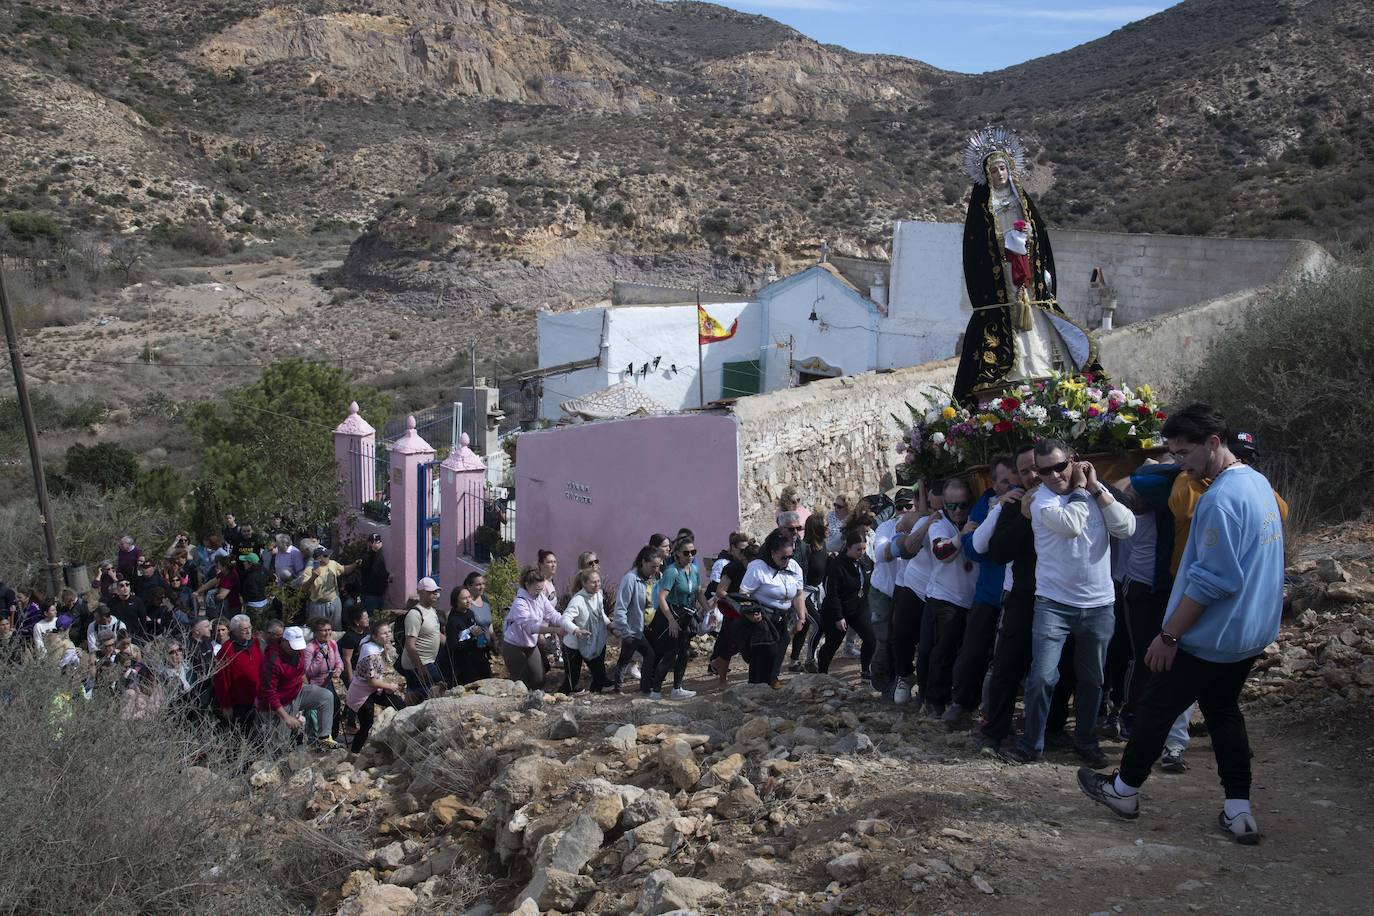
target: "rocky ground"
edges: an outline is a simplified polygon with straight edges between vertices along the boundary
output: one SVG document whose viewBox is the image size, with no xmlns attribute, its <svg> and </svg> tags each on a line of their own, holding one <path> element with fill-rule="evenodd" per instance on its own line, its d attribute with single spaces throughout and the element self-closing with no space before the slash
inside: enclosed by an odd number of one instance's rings
<svg viewBox="0 0 1374 916">
<path fill-rule="evenodd" d="M 990 913 L 1352 913 L 1367 909 L 1370 799 L 1366 778 L 1374 753 L 1374 588 L 1368 581 L 1374 530 L 1345 531 L 1320 557 L 1300 557 L 1290 570 L 1295 619 L 1265 656 L 1246 696 L 1256 769 L 1255 809 L 1266 840 L 1255 849 L 1237 846 L 1215 826 L 1220 799 L 1207 738 L 1192 741 L 1189 773 L 1153 777 L 1138 822 L 1122 822 L 1080 796 L 1070 755 L 1053 753 L 1047 764 L 1017 768 L 973 752 L 968 737 L 881 701 L 859 683 L 852 660 L 827 675 L 793 675 L 781 690 L 735 683 L 722 691 L 703 675 L 694 700 L 656 702 L 627 695 L 568 698 L 500 680 L 482 681 L 386 718 L 362 754 L 297 755 L 254 769 L 255 804 L 272 810 L 269 834 L 303 819 L 322 836 L 352 836 L 338 871 L 324 881 L 318 910 L 361 916 L 415 913 Z"/>
</svg>

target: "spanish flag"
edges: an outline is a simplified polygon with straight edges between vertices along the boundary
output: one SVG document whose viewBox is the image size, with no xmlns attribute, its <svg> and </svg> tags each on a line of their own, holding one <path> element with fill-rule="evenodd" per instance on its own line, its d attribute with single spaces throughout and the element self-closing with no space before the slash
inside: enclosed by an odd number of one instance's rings
<svg viewBox="0 0 1374 916">
<path fill-rule="evenodd" d="M 738 317 L 733 321 L 731 326 L 727 329 L 717 320 L 708 314 L 702 306 L 698 304 L 699 345 L 726 340 L 730 338 L 736 333 L 738 325 Z"/>
</svg>

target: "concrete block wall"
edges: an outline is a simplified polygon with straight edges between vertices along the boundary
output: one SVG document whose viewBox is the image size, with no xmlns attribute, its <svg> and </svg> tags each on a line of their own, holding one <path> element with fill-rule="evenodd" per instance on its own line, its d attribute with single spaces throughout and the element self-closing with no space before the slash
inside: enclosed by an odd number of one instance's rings
<svg viewBox="0 0 1374 916">
<path fill-rule="evenodd" d="M 1118 307 L 1113 320 L 1118 327 L 1150 319 L 1220 297 L 1280 282 L 1322 250 L 1316 244 L 1302 240 L 1238 239 L 1094 232 L 1052 229 L 1058 280 L 1058 300 L 1068 315 L 1091 327 L 1100 327 L 1102 299 L 1089 283 L 1094 266 L 1102 269 Z"/>
</svg>

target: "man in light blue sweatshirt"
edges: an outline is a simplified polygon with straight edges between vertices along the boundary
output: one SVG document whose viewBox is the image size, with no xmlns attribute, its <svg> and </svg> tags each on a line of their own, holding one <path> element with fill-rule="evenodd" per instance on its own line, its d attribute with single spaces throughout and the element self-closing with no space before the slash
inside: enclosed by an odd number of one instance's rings
<svg viewBox="0 0 1374 916">
<path fill-rule="evenodd" d="M 1119 773 L 1108 777 L 1083 767 L 1078 774 L 1080 786 L 1088 796 L 1128 820 L 1139 816 L 1139 790 L 1163 748 L 1172 721 L 1196 700 L 1207 722 L 1225 798 L 1219 826 L 1241 844 L 1257 844 L 1261 836 L 1249 803 L 1251 780 L 1250 747 L 1238 696 L 1257 657 L 1278 635 L 1283 595 L 1284 551 L 1281 513 L 1271 485 L 1260 473 L 1242 463 L 1228 447 L 1229 435 L 1224 417 L 1206 404 L 1193 404 L 1168 419 L 1162 430 L 1173 459 L 1192 479 L 1213 481 L 1195 508 L 1188 540 L 1161 629 L 1146 651 L 1145 663 L 1154 673 L 1139 703 L 1132 737 L 1124 752 Z"/>
</svg>

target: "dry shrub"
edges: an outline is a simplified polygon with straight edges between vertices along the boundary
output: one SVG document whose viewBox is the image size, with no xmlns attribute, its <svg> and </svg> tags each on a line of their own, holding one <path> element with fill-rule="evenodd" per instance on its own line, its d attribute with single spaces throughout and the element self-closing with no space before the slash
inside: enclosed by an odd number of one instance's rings
<svg viewBox="0 0 1374 916">
<path fill-rule="evenodd" d="M 368 867 L 369 840 L 359 826 L 343 823 L 314 824 L 296 820 L 286 822 L 286 831 L 279 845 L 273 852 L 271 861 L 276 882 L 296 902 L 309 906 L 326 893 L 337 890 L 351 871 Z"/>
<path fill-rule="evenodd" d="M 44 661 L 29 661 L 0 668 L 0 772 L 5 773 L 6 791 L 0 794 L 0 847 L 9 852 L 0 876 L 0 913 L 73 913 L 208 914 L 222 916 L 292 912 L 257 862 L 232 850 L 253 847 L 252 835 L 238 837 L 229 808 L 246 794 L 241 778 L 244 747 L 222 730 L 168 712 L 141 718 L 125 718 L 119 699 L 102 691 L 85 700 L 80 681 Z"/>
<path fill-rule="evenodd" d="M 1367 329 L 1369 290 L 1374 287 L 1374 260 L 1359 265 L 1334 269 L 1330 275 L 1280 292 L 1251 308 L 1236 331 L 1214 346 L 1185 388 L 1192 398 L 1212 404 L 1228 418 L 1233 429 L 1249 430 L 1257 436 L 1261 458 L 1258 464 L 1294 509 L 1289 525 L 1299 531 L 1316 522 L 1356 516 L 1371 503 L 1371 492 L 1365 483 L 1374 472 L 1374 424 L 1370 423 L 1369 384 L 1374 375 L 1374 341 Z"/>
</svg>

